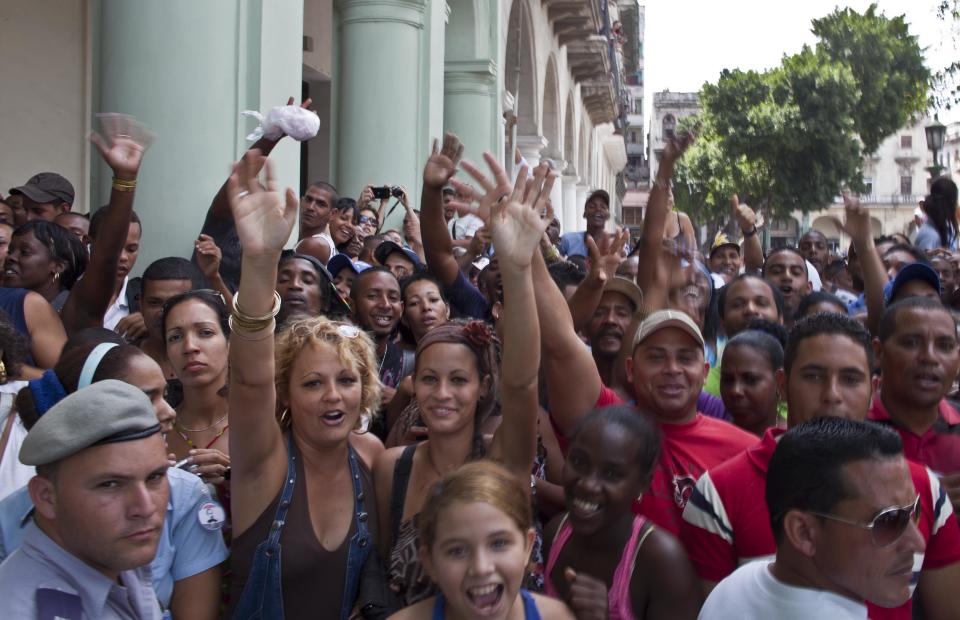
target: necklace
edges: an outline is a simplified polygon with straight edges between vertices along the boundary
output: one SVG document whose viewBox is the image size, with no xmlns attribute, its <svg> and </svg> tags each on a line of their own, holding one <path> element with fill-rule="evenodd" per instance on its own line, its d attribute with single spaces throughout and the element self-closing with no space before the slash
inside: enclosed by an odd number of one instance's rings
<svg viewBox="0 0 960 620">
<path fill-rule="evenodd" d="M 188 428 L 184 426 L 180 423 L 178 418 L 174 424 L 184 431 L 194 433 L 204 432 L 216 427 L 218 425 L 225 419 L 226 419 L 228 414 L 226 413 L 206 428 L 194 429 Z"/>
<path fill-rule="evenodd" d="M 178 420 L 174 420 L 174 430 L 181 439 L 192 449 L 196 447 L 193 441 L 188 437 L 186 433 L 195 433 L 204 432 L 214 428 L 227 418 L 228 413 L 223 415 L 211 425 L 205 428 L 199 429 L 190 429 L 180 424 Z M 211 441 L 207 444 L 206 448 L 211 447 L 228 429 L 229 425 L 224 425 L 215 435 Z"/>
</svg>

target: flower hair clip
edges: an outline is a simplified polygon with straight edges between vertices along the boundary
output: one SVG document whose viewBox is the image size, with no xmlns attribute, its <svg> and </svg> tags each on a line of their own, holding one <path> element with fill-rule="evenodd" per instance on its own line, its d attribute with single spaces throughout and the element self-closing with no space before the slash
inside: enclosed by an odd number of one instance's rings
<svg viewBox="0 0 960 620">
<path fill-rule="evenodd" d="M 487 347 L 491 342 L 493 334 L 489 327 L 484 321 L 474 320 L 469 322 L 464 326 L 463 331 L 465 336 L 471 344 L 479 348 Z"/>
</svg>

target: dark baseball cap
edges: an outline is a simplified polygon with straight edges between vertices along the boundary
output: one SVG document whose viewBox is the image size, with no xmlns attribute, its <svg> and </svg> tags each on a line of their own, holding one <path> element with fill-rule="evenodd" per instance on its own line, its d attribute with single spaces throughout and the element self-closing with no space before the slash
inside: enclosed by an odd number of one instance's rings
<svg viewBox="0 0 960 620">
<path fill-rule="evenodd" d="M 590 194 L 585 202 L 585 204 L 590 202 L 595 199 L 600 199 L 608 208 L 610 205 L 610 199 L 609 195 L 606 191 L 601 189 L 597 189 Z"/>
<path fill-rule="evenodd" d="M 380 265 L 385 265 L 385 261 L 390 254 L 397 253 L 401 253 L 409 260 L 413 263 L 415 270 L 419 271 L 424 268 L 419 256 L 410 249 L 402 247 L 394 242 L 390 241 L 384 241 L 378 245 L 374 251 L 374 257 Z"/>
<path fill-rule="evenodd" d="M 72 205 L 75 198 L 74 188 L 68 180 L 59 174 L 51 172 L 41 172 L 30 178 L 26 184 L 9 190 L 10 194 L 20 194 L 24 195 L 34 202 L 42 204 L 47 203 L 56 203 L 65 202 Z"/>
<path fill-rule="evenodd" d="M 906 283 L 915 280 L 920 280 L 926 282 L 940 295 L 942 291 L 941 284 L 938 272 L 929 265 L 921 262 L 915 262 L 902 267 L 894 279 L 886 284 L 884 288 L 884 300 L 885 304 L 893 303 L 896 299 L 899 292 Z"/>
</svg>

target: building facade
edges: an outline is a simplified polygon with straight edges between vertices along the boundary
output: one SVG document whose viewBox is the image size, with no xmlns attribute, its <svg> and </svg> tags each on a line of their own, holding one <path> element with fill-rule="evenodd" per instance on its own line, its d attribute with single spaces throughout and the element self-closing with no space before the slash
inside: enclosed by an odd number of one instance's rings
<svg viewBox="0 0 960 620">
<path fill-rule="evenodd" d="M 859 199 L 870 211 L 872 228 L 875 236 L 903 233 L 909 236 L 916 230 L 915 211 L 929 189 L 930 177 L 927 168 L 933 166 L 933 154 L 927 147 L 924 127 L 932 122 L 927 117 L 902 128 L 885 139 L 877 150 L 864 158 L 863 175 L 866 190 Z M 769 231 L 771 246 L 795 244 L 804 231 L 814 227 L 825 235 L 833 249 L 845 253 L 851 239 L 843 232 L 844 206 L 839 195 L 827 208 L 806 214 L 795 212 L 789 220 L 774 222 Z M 959 148 L 945 143 L 943 161 L 946 166 L 946 152 Z"/>
<path fill-rule="evenodd" d="M 621 175 L 625 194 L 623 199 L 621 225 L 629 227 L 634 234 L 639 233 L 648 196 L 649 168 L 646 155 L 645 140 L 646 129 L 644 118 L 644 55 L 645 7 L 639 7 L 632 19 L 627 19 L 634 15 L 621 8 L 621 16 L 623 20 L 626 39 L 624 48 L 631 51 L 625 55 L 626 84 L 629 97 L 626 127 L 624 132 L 627 156 L 627 164 Z"/>
<path fill-rule="evenodd" d="M 655 178 L 659 160 L 668 139 L 674 133 L 679 122 L 683 118 L 700 114 L 701 110 L 698 93 L 676 92 L 665 91 L 653 93 L 653 102 L 651 114 L 649 136 L 649 179 L 651 183 Z"/>
<path fill-rule="evenodd" d="M 582 206 L 588 191 L 603 187 L 614 197 L 614 219 L 620 219 L 618 174 L 628 162 L 623 134 L 629 102 L 623 65 L 632 53 L 617 32 L 640 11 L 636 0 L 269 0 L 253 3 L 236 0 L 76 0 L 7 0 L 0 5 L 0 79 L 5 85 L 4 114 L 0 119 L 0 192 L 21 183 L 38 170 L 56 170 L 75 183 L 79 212 L 100 206 L 109 194 L 109 174 L 85 140 L 99 111 L 129 112 L 159 135 L 145 158 L 136 206 L 145 230 L 139 269 L 160 256 L 189 253 L 212 197 L 226 177 L 230 163 L 244 151 L 253 122 L 240 116 L 242 110 L 267 110 L 291 97 L 311 97 L 322 122 L 319 136 L 302 145 L 284 141 L 271 156 L 280 184 L 302 189 L 311 180 L 329 180 L 346 196 L 357 196 L 365 184 L 400 184 L 419 197 L 421 169 L 434 139 L 451 130 L 465 142 L 465 156 L 478 163 L 486 150 L 512 165 L 515 146 L 532 165 L 548 158 L 561 175 L 551 200 L 565 231 L 583 229 Z"/>
</svg>

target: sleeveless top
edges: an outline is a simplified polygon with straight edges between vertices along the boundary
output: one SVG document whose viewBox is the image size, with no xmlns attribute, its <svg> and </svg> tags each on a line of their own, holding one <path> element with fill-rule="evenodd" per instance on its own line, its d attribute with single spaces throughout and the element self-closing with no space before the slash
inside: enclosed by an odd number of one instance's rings
<svg viewBox="0 0 960 620">
<path fill-rule="evenodd" d="M 318 602 L 342 601 L 346 585 L 348 552 L 351 540 L 356 533 L 357 521 L 352 519 L 349 531 L 337 549 L 327 551 L 317 538 L 311 523 L 302 458 L 296 458 L 296 482 L 280 538 L 283 606 L 286 618 L 300 618 L 317 617 Z M 282 490 L 250 527 L 233 539 L 231 553 L 231 569 L 233 577 L 230 587 L 230 605 L 235 606 L 240 602 L 258 545 L 268 538 L 281 497 Z M 362 493 L 369 498 L 375 497 L 370 472 L 358 458 Z M 376 514 L 373 509 L 369 514 L 367 524 L 372 532 L 377 532 Z M 228 618 L 234 616 L 231 608 Z"/>
<path fill-rule="evenodd" d="M 393 484 L 390 502 L 390 512 L 392 536 L 393 543 L 388 560 L 388 575 L 390 587 L 399 597 L 405 607 L 438 593 L 437 588 L 428 575 L 419 559 L 419 530 L 417 520 L 419 512 L 410 519 L 402 522 L 403 508 L 412 468 L 412 461 L 418 444 L 412 444 L 405 448 L 394 467 Z"/>
<path fill-rule="evenodd" d="M 328 259 L 332 258 L 339 253 L 333 240 L 330 234 L 324 232 L 311 235 L 310 239 L 311 238 L 320 239 L 324 241 L 330 248 L 330 253 Z"/>
<path fill-rule="evenodd" d="M 31 339 L 25 317 L 24 306 L 25 298 L 30 291 L 20 288 L 8 288 L 2 287 L 0 290 L 0 310 L 6 313 L 15 329 L 25 338 L 27 353 L 26 364 L 34 366 L 35 362 L 30 351 Z"/>
<path fill-rule="evenodd" d="M 630 595 L 630 584 L 640 547 L 653 528 L 653 524 L 641 535 L 642 531 L 647 522 L 645 517 L 638 515 L 634 518 L 631 535 L 613 575 L 613 579 L 608 591 L 608 620 L 634 620 L 637 616 L 633 614 Z M 555 540 L 551 546 L 546 567 L 546 594 L 560 599 L 558 592 L 552 583 L 551 576 L 560 553 L 572 534 L 572 527 L 568 522 L 565 514 L 558 529 Z"/>
<path fill-rule="evenodd" d="M 520 589 L 519 593 L 523 602 L 524 614 L 525 620 L 541 620 L 540 614 L 532 595 L 526 589 Z M 445 620 L 445 600 L 442 592 L 437 594 L 432 616 L 432 620 Z"/>
</svg>

